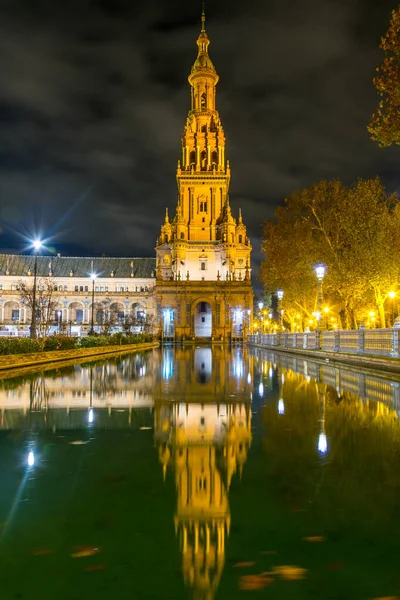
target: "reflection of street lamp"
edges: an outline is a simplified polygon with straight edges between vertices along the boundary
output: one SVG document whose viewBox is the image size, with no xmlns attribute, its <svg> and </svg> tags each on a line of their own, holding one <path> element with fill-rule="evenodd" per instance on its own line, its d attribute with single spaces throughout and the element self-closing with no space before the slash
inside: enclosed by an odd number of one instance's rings
<svg viewBox="0 0 400 600">
<path fill-rule="evenodd" d="M 318 438 L 318 450 L 321 454 L 325 454 L 328 449 L 327 437 L 325 431 L 325 412 L 326 390 L 326 385 L 324 384 L 317 383 L 317 388 L 319 400 L 320 408 L 320 432 Z"/>
<path fill-rule="evenodd" d="M 42 243 L 40 240 L 36 240 L 33 242 L 34 256 L 35 254 L 34 267 L 34 278 L 33 282 L 32 305 L 32 312 L 31 325 L 30 338 L 37 338 L 37 330 L 36 323 L 37 319 L 36 308 L 36 291 L 37 269 L 37 257 L 41 247 L 42 247 Z"/>
<path fill-rule="evenodd" d="M 282 289 L 278 289 L 276 293 L 277 294 L 278 302 L 278 310 L 280 321 L 281 328 L 283 325 L 283 312 L 281 309 L 281 302 L 283 298 L 284 294 L 284 292 Z"/>
<path fill-rule="evenodd" d="M 91 276 L 92 282 L 92 302 L 91 321 L 91 328 L 89 333 L 93 335 L 94 331 L 94 309 L 95 311 L 94 303 L 95 287 L 95 283 L 97 275 L 95 273 L 91 273 L 90 278 Z"/>
<path fill-rule="evenodd" d="M 285 411 L 285 409 L 283 395 L 284 374 L 282 372 L 281 375 L 279 383 L 279 390 L 278 409 L 278 413 L 279 415 L 283 415 Z"/>
<path fill-rule="evenodd" d="M 58 332 L 60 333 L 61 323 L 61 316 L 62 312 L 61 310 L 57 310 L 56 312 L 58 328 Z"/>
<path fill-rule="evenodd" d="M 322 294 L 322 285 L 323 279 L 325 275 L 326 269 L 325 265 L 322 263 L 318 263 L 314 268 L 318 281 L 318 290 L 317 307 L 317 311 L 316 318 L 319 326 L 321 315 L 321 310 L 323 297 Z"/>
<path fill-rule="evenodd" d="M 28 465 L 29 467 L 33 467 L 35 462 L 35 459 L 34 452 L 31 450 L 28 455 L 28 461 L 27 459 Z"/>
</svg>

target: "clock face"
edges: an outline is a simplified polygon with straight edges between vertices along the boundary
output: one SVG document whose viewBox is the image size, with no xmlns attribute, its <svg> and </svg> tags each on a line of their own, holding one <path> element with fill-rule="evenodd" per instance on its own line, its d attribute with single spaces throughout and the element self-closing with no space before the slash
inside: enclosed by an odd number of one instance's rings
<svg viewBox="0 0 400 600">
<path fill-rule="evenodd" d="M 165 265 L 169 265 L 170 264 L 170 260 L 171 260 L 169 255 L 164 255 L 163 260 L 163 261 Z"/>
</svg>

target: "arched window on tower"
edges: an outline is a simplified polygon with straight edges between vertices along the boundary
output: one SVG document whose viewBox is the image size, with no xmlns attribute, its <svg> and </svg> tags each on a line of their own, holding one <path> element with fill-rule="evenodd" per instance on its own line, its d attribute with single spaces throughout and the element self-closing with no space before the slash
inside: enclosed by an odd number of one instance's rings
<svg viewBox="0 0 400 600">
<path fill-rule="evenodd" d="M 195 151 L 191 151 L 189 155 L 189 165 L 192 166 L 192 165 L 195 166 L 196 160 L 196 155 Z"/>
<path fill-rule="evenodd" d="M 243 236 L 241 235 L 239 235 L 239 244 L 242 244 L 243 242 Z"/>
<path fill-rule="evenodd" d="M 180 239 L 184 239 L 184 232 L 181 232 L 180 235 Z"/>
<path fill-rule="evenodd" d="M 201 262 L 201 270 L 204 270 L 202 271 L 206 270 L 206 266 L 205 262 Z"/>
<path fill-rule="evenodd" d="M 165 234 L 164 239 L 164 243 L 168 243 L 168 236 L 169 235 Z"/>
<path fill-rule="evenodd" d="M 206 109 L 207 107 L 206 98 L 206 94 L 204 91 L 201 95 L 201 109 Z"/>
<path fill-rule="evenodd" d="M 218 163 L 218 155 L 217 151 L 213 151 L 211 154 L 211 159 L 212 167 L 217 167 Z"/>
<path fill-rule="evenodd" d="M 201 153 L 201 170 L 207 170 L 207 153 L 204 149 Z"/>
<path fill-rule="evenodd" d="M 235 234 L 231 233 L 231 243 L 234 243 L 234 235 Z"/>
</svg>

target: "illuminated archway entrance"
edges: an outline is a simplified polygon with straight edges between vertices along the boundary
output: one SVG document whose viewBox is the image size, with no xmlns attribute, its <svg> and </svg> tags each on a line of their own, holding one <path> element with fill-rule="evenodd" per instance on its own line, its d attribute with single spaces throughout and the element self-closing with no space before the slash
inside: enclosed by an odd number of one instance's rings
<svg viewBox="0 0 400 600">
<path fill-rule="evenodd" d="M 211 338 L 212 334 L 212 311 L 211 306 L 208 302 L 200 301 L 195 308 L 194 320 L 195 324 L 195 337 Z"/>
</svg>

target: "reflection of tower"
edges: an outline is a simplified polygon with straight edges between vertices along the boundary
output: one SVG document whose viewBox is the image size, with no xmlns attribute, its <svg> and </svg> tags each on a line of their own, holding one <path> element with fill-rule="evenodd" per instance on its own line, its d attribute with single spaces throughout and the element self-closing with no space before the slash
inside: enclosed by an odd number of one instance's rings
<svg viewBox="0 0 400 600">
<path fill-rule="evenodd" d="M 175 526 L 183 559 L 183 572 L 185 583 L 191 590 L 194 598 L 211 600 L 214 596 L 220 581 L 225 559 L 225 539 L 230 527 L 230 513 L 227 493 L 233 475 L 237 470 L 241 472 L 246 459 L 251 439 L 251 412 L 248 402 L 239 402 L 227 404 L 214 404 L 180 403 L 157 403 L 155 413 L 155 436 L 159 449 L 159 457 L 165 473 L 168 466 L 174 468 L 177 493 L 177 505 L 175 517 Z"/>
</svg>

